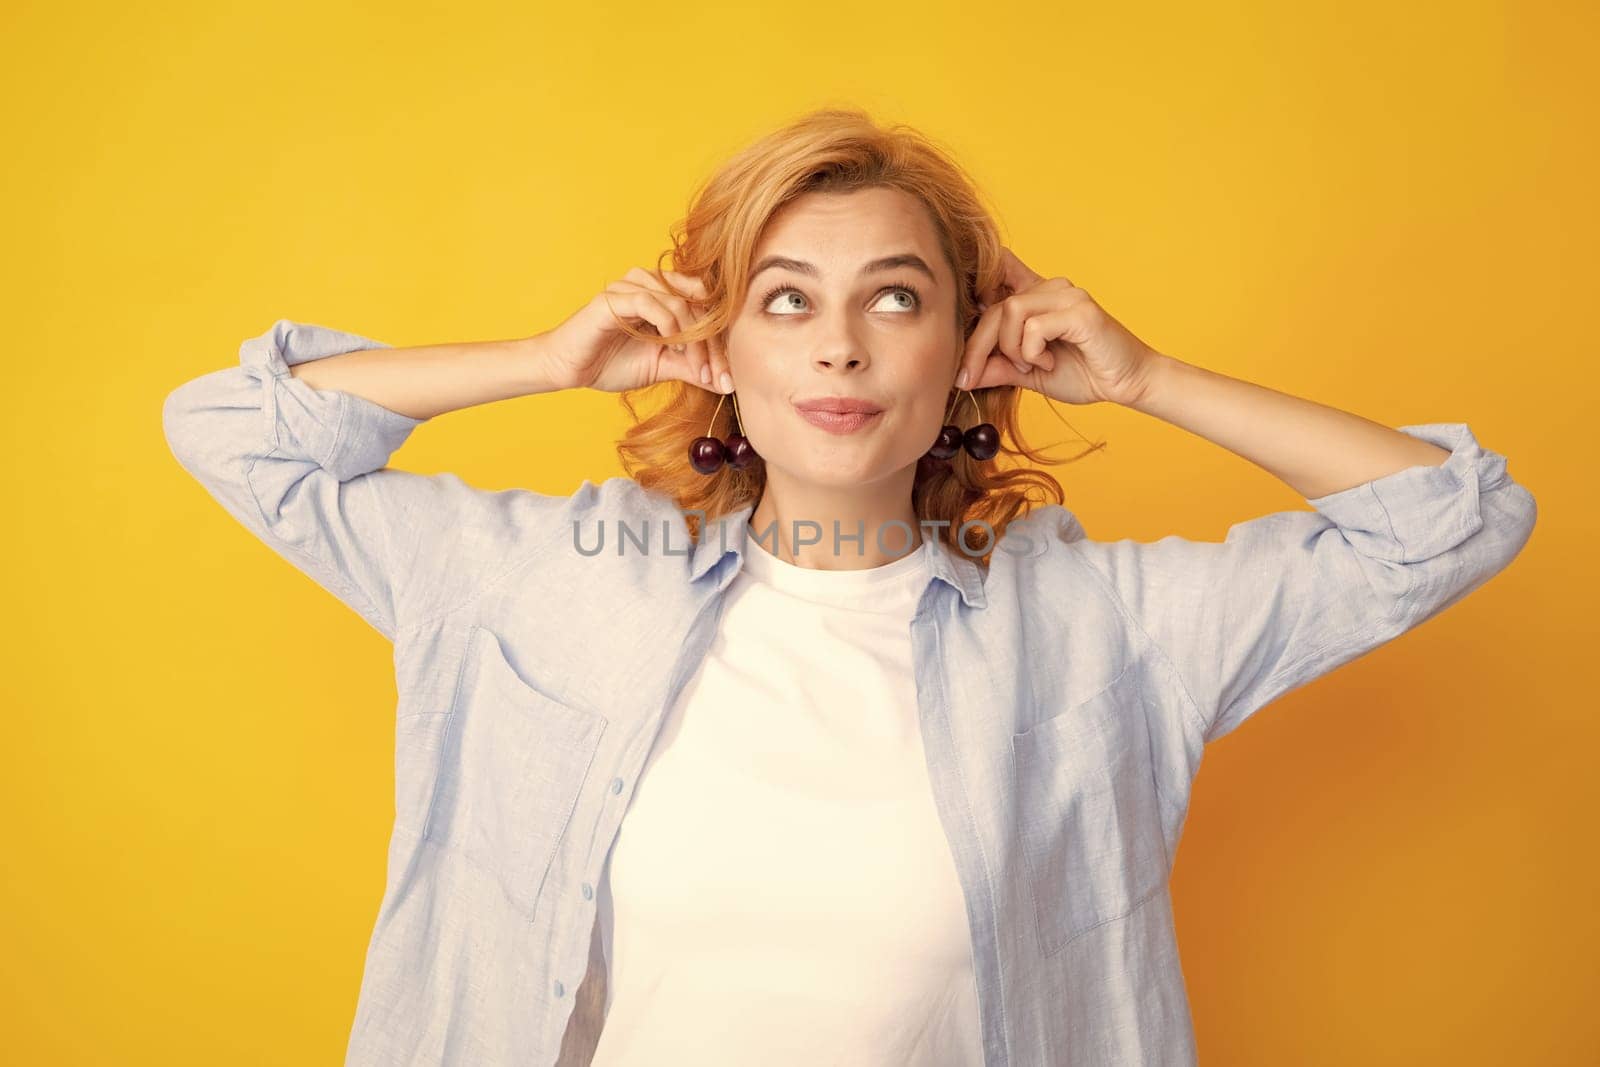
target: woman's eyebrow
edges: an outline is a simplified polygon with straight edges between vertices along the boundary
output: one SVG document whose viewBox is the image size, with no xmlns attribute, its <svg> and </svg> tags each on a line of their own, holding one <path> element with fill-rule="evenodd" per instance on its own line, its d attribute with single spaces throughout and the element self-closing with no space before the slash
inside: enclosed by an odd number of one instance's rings
<svg viewBox="0 0 1600 1067">
<path fill-rule="evenodd" d="M 921 257 L 912 253 L 902 253 L 873 260 L 864 265 L 859 273 L 863 275 L 875 272 L 906 267 L 920 271 L 932 281 L 938 281 L 933 271 Z M 751 274 L 750 279 L 770 268 L 783 268 L 814 277 L 821 275 L 818 269 L 810 263 L 779 255 L 770 255 L 761 260 Z"/>
</svg>

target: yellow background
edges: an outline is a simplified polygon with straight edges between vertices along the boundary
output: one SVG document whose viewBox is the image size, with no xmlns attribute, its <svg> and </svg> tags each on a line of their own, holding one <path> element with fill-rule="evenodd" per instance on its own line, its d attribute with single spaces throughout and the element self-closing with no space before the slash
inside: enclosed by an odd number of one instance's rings
<svg viewBox="0 0 1600 1067">
<path fill-rule="evenodd" d="M 1217 1064 L 1592 1063 L 1597 1023 L 1595 483 L 1588 419 L 1594 375 L 1596 14 L 1593 4 L 1363 3 L 610 5 L 10 4 L 3 22 L 6 409 L 5 842 L 0 908 L 5 1060 L 20 1064 L 330 1064 L 342 1061 L 382 878 L 392 807 L 393 683 L 387 642 L 247 533 L 178 468 L 161 435 L 161 401 L 177 383 L 238 361 L 238 344 L 284 316 L 406 344 L 519 336 L 550 328 L 633 265 L 652 265 L 693 184 L 736 148 L 806 108 L 842 102 L 915 124 L 951 148 L 1001 207 L 1004 238 L 1041 274 L 1066 274 L 1162 352 L 1396 424 L 1464 420 L 1539 499 L 1539 527 L 1512 568 L 1439 618 L 1283 699 L 1206 752 L 1173 882 L 1201 1061 Z M 1100 404 L 1064 413 L 1107 451 L 1058 472 L 1092 537 L 1221 536 L 1230 522 L 1305 503 L 1264 471 L 1166 423 Z M 612 395 L 533 396 L 439 417 L 400 451 L 395 466 L 562 493 L 620 471 L 611 447 L 625 416 Z M 1034 396 L 1028 418 L 1036 442 L 1068 435 Z"/>
</svg>

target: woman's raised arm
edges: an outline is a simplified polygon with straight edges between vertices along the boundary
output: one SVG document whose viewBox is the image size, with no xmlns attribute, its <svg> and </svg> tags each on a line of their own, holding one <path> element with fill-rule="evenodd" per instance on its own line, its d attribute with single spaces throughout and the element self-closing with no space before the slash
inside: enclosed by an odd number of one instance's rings
<svg viewBox="0 0 1600 1067">
<path fill-rule="evenodd" d="M 323 357 L 307 346 L 296 346 L 284 354 L 290 376 L 315 388 L 349 393 L 420 422 L 447 412 L 499 400 L 571 388 L 559 361 L 551 358 L 547 334 L 508 340 L 466 342 L 396 348 L 349 335 L 360 347 Z"/>
<path fill-rule="evenodd" d="M 1090 540 L 1062 508 L 1053 536 L 1090 564 L 1128 616 L 1164 654 L 1188 695 L 1187 733 L 1198 742 L 1219 739 L 1272 699 L 1383 644 L 1461 599 L 1509 564 L 1530 537 L 1538 513 L 1534 496 L 1509 476 L 1505 455 L 1483 448 L 1465 423 L 1430 423 L 1392 428 L 1346 411 L 1182 362 L 1153 349 L 1066 277 L 1043 278 L 1005 248 L 1002 281 L 990 291 L 964 352 L 959 386 L 1025 385 L 1069 403 L 1113 402 L 1156 416 L 1226 448 L 1279 477 L 1307 499 L 1313 510 L 1283 511 L 1232 525 L 1223 542 L 1193 541 L 1172 535 L 1153 542 Z M 1056 571 L 1042 579 L 1070 611 L 1075 576 Z"/>
<path fill-rule="evenodd" d="M 517 490 L 490 492 L 472 487 L 453 474 L 421 475 L 384 466 L 417 426 L 436 413 L 507 397 L 561 388 L 541 338 L 397 349 L 357 334 L 281 319 L 263 334 L 241 343 L 239 365 L 202 375 L 173 389 L 163 405 L 164 432 L 175 458 L 229 513 L 266 544 L 344 602 L 392 641 L 399 629 L 450 608 L 530 542 L 530 533 L 555 525 L 568 499 Z"/>
<path fill-rule="evenodd" d="M 422 475 L 385 467 L 416 426 L 437 414 L 505 398 L 577 387 L 617 392 L 670 379 L 709 383 L 725 366 L 725 357 L 703 340 L 672 347 L 651 339 L 688 330 L 699 317 L 693 305 L 706 291 L 698 279 L 668 272 L 676 289 L 669 289 L 662 276 L 635 267 L 550 331 L 522 339 L 397 348 L 353 333 L 280 319 L 268 331 L 241 344 L 239 365 L 208 373 L 177 387 L 167 396 L 162 413 L 166 438 L 178 462 L 247 529 L 357 612 L 392 641 L 401 630 L 434 619 L 467 601 L 483 585 L 551 547 L 580 512 L 595 505 L 606 488 L 627 488 L 626 478 L 584 483 L 571 497 L 552 496 L 521 489 L 486 492 L 451 474 Z M 645 334 L 635 338 L 621 324 Z"/>
<path fill-rule="evenodd" d="M 1218 739 L 1276 697 L 1374 649 L 1459 601 L 1509 564 L 1529 538 L 1538 512 L 1532 493 L 1508 474 L 1506 456 L 1483 447 L 1465 423 L 1434 423 L 1390 428 L 1344 411 L 1159 356 L 1145 391 L 1127 405 L 1178 424 L 1270 470 L 1306 497 L 1313 510 L 1275 513 L 1233 525 L 1220 544 L 1170 536 L 1151 543 L 1076 541 L 1076 548 L 1099 569 L 1130 614 L 1168 656 L 1194 704 L 1194 729 L 1207 741 Z"/>
</svg>

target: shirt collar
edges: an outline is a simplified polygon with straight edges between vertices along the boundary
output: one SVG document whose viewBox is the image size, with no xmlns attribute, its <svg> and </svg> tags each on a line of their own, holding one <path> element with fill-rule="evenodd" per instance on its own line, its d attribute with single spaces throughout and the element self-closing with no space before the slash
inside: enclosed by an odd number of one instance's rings
<svg viewBox="0 0 1600 1067">
<path fill-rule="evenodd" d="M 701 525 L 701 534 L 691 553 L 691 578 L 698 581 L 729 555 L 734 557 L 733 574 L 742 568 L 749 526 L 755 503 L 751 502 L 735 510 L 705 520 Z M 943 581 L 957 590 L 968 607 L 983 608 L 986 604 L 982 573 L 976 561 L 956 552 L 939 539 L 928 541 L 931 578 Z"/>
</svg>

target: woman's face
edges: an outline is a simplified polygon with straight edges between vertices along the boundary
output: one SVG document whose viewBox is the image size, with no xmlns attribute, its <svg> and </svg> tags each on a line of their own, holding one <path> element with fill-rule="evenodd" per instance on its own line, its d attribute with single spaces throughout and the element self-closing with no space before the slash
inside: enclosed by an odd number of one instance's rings
<svg viewBox="0 0 1600 1067">
<path fill-rule="evenodd" d="M 964 341 L 956 325 L 956 283 L 924 205 L 897 189 L 875 188 L 843 193 L 808 193 L 787 205 L 771 219 L 756 248 L 748 293 L 727 334 L 727 352 L 744 430 L 771 472 L 818 487 L 857 488 L 887 479 L 915 464 L 934 442 L 942 425 Z M 856 427 L 818 414 L 809 422 L 800 406 L 837 397 L 867 401 L 881 409 Z"/>
</svg>

